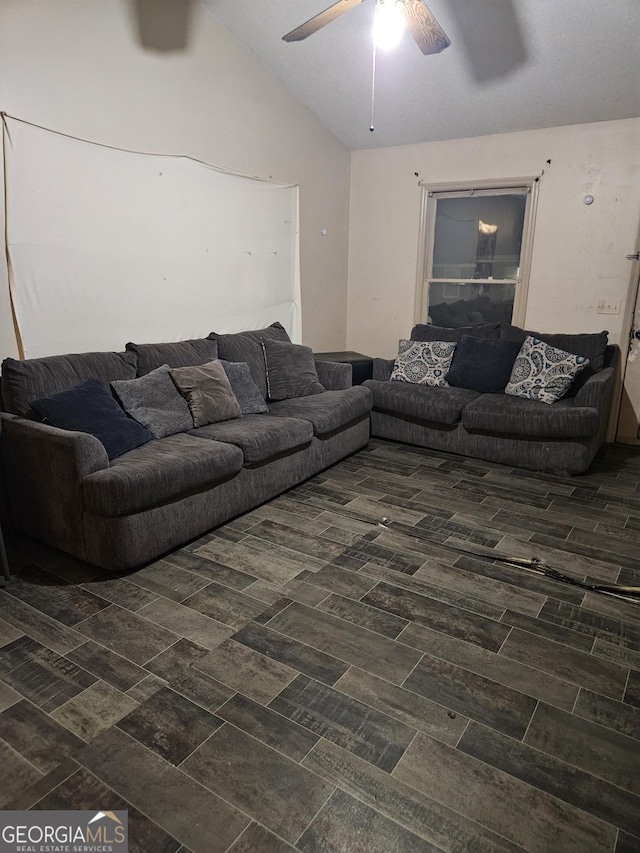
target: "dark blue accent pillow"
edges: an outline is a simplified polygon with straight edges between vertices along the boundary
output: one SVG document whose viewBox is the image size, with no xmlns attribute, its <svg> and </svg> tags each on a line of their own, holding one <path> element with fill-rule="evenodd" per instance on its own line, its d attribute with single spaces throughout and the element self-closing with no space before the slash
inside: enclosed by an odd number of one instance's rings
<svg viewBox="0 0 640 853">
<path fill-rule="evenodd" d="M 89 433 L 99 439 L 105 447 L 110 460 L 155 438 L 154 434 L 132 419 L 128 417 L 101 382 L 96 379 L 90 379 L 72 389 L 31 401 L 30 406 L 52 425 L 64 429 Z"/>
<path fill-rule="evenodd" d="M 473 390 L 483 393 L 501 393 L 508 384 L 513 366 L 522 344 L 517 341 L 508 341 L 503 339 L 483 338 L 463 335 L 456 347 L 451 366 L 445 378 L 449 385 Z"/>
</svg>

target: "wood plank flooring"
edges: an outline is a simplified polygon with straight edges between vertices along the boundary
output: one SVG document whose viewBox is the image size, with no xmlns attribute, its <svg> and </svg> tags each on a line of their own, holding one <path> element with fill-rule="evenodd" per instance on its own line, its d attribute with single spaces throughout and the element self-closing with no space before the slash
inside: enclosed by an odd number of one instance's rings
<svg viewBox="0 0 640 853">
<path fill-rule="evenodd" d="M 137 571 L 113 576 L 13 532 L 6 535 L 14 577 L 0 592 L 0 809 L 129 809 L 130 853 L 423 853 L 640 853 L 640 601 L 604 596 L 449 547 L 482 547 L 504 554 L 539 557 L 573 578 L 640 584 L 640 451 L 607 445 L 586 475 L 573 478 L 535 473 L 382 441 L 372 441 L 369 447 L 285 494 Z"/>
</svg>

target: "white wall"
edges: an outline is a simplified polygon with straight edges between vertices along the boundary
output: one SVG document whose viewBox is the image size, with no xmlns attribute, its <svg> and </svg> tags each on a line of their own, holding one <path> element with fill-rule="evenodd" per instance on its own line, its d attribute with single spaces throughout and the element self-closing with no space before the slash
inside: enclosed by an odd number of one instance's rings
<svg viewBox="0 0 640 853">
<path fill-rule="evenodd" d="M 139 44 L 131 3 L 121 0 L 0 0 L 0 110 L 21 119 L 94 141 L 135 150 L 187 155 L 239 172 L 300 185 L 302 305 L 303 341 L 317 350 L 344 349 L 346 328 L 349 180 L 349 151 L 199 4 L 193 2 L 188 49 L 172 54 L 145 51 Z M 18 355 L 9 305 L 5 257 L 0 258 L 0 357 Z M 216 329 L 216 316 L 212 316 L 211 331 Z"/>
<path fill-rule="evenodd" d="M 421 198 L 416 171 L 424 184 L 516 178 L 543 174 L 541 178 L 527 312 L 525 326 L 538 331 L 588 332 L 609 329 L 611 342 L 619 342 L 631 270 L 625 255 L 634 251 L 640 211 L 640 119 L 623 120 L 364 151 L 352 152 L 347 345 L 351 349 L 387 358 L 397 353 L 397 340 L 410 334 L 413 320 Z M 622 307 L 619 315 L 596 314 L 598 299 L 618 300 Z M 588 193 L 596 198 L 592 206 L 584 206 L 582 199 Z"/>
</svg>

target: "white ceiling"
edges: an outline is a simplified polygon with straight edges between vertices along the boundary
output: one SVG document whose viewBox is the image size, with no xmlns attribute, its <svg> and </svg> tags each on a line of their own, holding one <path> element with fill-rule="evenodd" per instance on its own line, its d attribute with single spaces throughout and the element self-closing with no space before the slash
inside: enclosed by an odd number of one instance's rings
<svg viewBox="0 0 640 853">
<path fill-rule="evenodd" d="M 378 50 L 375 86 L 375 130 L 371 133 L 372 46 L 371 33 L 375 0 L 367 0 L 302 42 L 284 43 L 281 36 L 332 4 L 332 0 L 202 0 L 217 19 L 242 42 L 350 149 L 363 149 L 640 116 L 640 0 L 427 0 L 427 4 L 453 44 L 442 53 L 424 57 L 407 32 L 399 46 L 387 54 Z"/>
</svg>

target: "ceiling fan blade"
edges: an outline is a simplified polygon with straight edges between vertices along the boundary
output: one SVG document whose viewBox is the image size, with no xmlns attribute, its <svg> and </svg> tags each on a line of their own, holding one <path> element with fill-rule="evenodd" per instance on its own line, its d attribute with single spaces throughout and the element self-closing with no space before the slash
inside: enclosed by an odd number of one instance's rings
<svg viewBox="0 0 640 853">
<path fill-rule="evenodd" d="M 438 53 L 450 46 L 451 42 L 432 14 L 421 0 L 404 0 L 403 4 L 407 27 L 423 54 L 428 55 Z"/>
<path fill-rule="evenodd" d="M 303 40 L 351 9 L 365 0 L 339 0 L 333 5 L 301 25 L 284 36 L 283 40 L 287 42 L 298 41 Z"/>
</svg>

